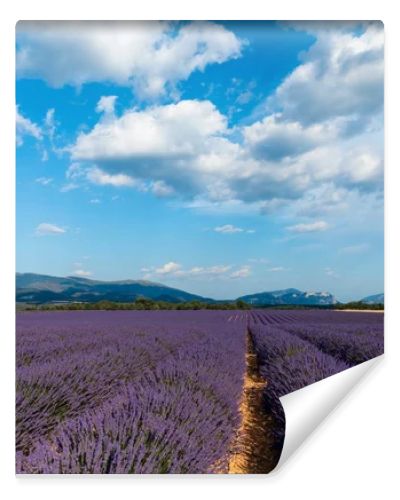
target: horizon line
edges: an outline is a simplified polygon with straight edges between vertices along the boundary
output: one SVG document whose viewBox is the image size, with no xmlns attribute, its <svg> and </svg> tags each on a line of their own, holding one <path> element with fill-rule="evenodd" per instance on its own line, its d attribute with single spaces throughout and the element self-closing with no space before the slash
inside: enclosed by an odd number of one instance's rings
<svg viewBox="0 0 400 500">
<path fill-rule="evenodd" d="M 249 293 L 241 295 L 235 299 L 217 299 L 210 297 L 204 297 L 204 296 L 194 292 L 187 292 L 186 290 L 155 281 L 140 279 L 129 278 L 109 280 L 101 279 L 97 279 L 90 277 L 71 275 L 59 276 L 29 271 L 22 272 L 20 271 L 15 271 L 16 275 L 30 274 L 49 277 L 52 278 L 66 278 L 79 279 L 89 281 L 109 283 L 114 283 L 130 281 L 155 284 L 167 288 L 176 289 L 190 293 L 194 295 L 198 295 L 203 298 L 208 298 L 217 301 L 234 301 L 241 297 L 260 294 L 263 293 L 270 293 L 278 291 L 291 290 L 296 290 L 302 293 L 328 293 L 340 303 L 344 303 L 361 301 L 364 298 L 373 295 L 377 295 L 384 294 L 384 291 L 366 295 L 360 299 L 352 299 L 349 301 L 341 301 L 333 294 L 327 290 L 303 290 L 293 287 L 289 287 L 271 290 L 264 290 L 257 292 Z"/>
</svg>

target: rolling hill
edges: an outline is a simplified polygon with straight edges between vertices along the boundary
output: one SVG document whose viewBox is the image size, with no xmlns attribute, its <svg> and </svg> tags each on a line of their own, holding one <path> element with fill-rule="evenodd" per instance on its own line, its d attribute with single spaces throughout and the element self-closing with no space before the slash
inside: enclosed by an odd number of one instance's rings
<svg viewBox="0 0 400 500">
<path fill-rule="evenodd" d="M 55 302 L 96 302 L 102 300 L 107 300 L 119 302 L 131 302 L 140 297 L 144 297 L 155 300 L 163 300 L 169 302 L 201 301 L 206 302 L 213 302 L 211 299 L 166 286 L 159 283 L 141 280 L 105 281 L 101 281 L 78 277 L 56 277 L 31 273 L 16 273 L 16 302 L 38 303 Z"/>
<path fill-rule="evenodd" d="M 384 304 L 384 293 L 380 293 L 380 294 L 371 295 L 363 298 L 361 301 L 362 302 L 366 304 Z"/>
<path fill-rule="evenodd" d="M 330 292 L 306 292 L 293 288 L 272 291 L 268 291 L 242 296 L 236 299 L 216 300 L 191 293 L 156 282 L 141 280 L 102 281 L 73 276 L 60 277 L 31 273 L 16 273 L 16 301 L 31 304 L 59 303 L 68 302 L 97 302 L 103 300 L 107 300 L 115 302 L 132 302 L 141 297 L 156 300 L 175 303 L 193 301 L 198 301 L 207 303 L 228 302 L 239 300 L 254 306 L 277 306 L 282 305 L 305 306 L 331 306 L 340 303 Z M 376 304 L 384 302 L 384 293 L 366 297 L 360 301 L 367 304 Z"/>
</svg>

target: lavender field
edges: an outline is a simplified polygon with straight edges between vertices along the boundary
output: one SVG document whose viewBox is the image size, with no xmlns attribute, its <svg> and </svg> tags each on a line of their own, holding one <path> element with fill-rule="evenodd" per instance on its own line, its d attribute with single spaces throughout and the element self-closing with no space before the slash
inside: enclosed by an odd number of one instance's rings
<svg viewBox="0 0 400 500">
<path fill-rule="evenodd" d="M 279 397 L 377 356 L 383 353 L 383 315 L 311 310 L 202 311 L 106 311 L 22 312 L 17 314 L 17 376 L 16 473 L 199 473 L 268 472 L 277 464 L 284 440 L 285 420 Z"/>
</svg>

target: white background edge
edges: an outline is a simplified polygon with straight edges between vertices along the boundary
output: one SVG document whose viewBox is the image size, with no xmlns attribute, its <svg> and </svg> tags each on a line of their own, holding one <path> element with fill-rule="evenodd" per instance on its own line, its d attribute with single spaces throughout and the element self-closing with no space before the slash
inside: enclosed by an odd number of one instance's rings
<svg viewBox="0 0 400 500">
<path fill-rule="evenodd" d="M 0 138 L 0 167 L 1 319 L 2 390 L 0 474 L 3 498 L 56 499 L 84 498 L 89 495 L 99 499 L 129 495 L 144 498 L 205 498 L 246 498 L 256 495 L 279 498 L 333 499 L 344 498 L 398 498 L 400 490 L 398 485 L 399 415 L 398 383 L 399 379 L 399 316 L 397 312 L 400 246 L 399 215 L 399 149 L 398 145 L 399 75 L 398 53 L 400 33 L 396 4 L 388 0 L 355 2 L 340 0 L 328 3 L 314 0 L 269 2 L 251 0 L 238 4 L 202 0 L 196 4 L 174 0 L 131 3 L 115 0 L 109 3 L 75 1 L 61 2 L 17 0 L 11 3 L 2 2 L 0 16 L 0 106 L 2 122 Z M 269 476 L 225 477 L 184 476 L 86 477 L 15 478 L 14 473 L 14 274 L 15 270 L 14 215 L 15 194 L 14 167 L 15 122 L 14 89 L 14 27 L 18 19 L 103 19 L 366 19 L 382 19 L 385 25 L 386 45 L 385 106 L 386 126 L 385 211 L 386 238 L 385 253 L 386 355 L 370 376 L 326 419 L 280 472 Z"/>
</svg>

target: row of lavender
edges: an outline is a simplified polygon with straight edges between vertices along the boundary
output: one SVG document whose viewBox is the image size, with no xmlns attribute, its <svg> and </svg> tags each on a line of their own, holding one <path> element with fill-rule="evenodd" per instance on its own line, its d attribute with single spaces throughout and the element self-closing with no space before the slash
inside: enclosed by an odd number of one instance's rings
<svg viewBox="0 0 400 500">
<path fill-rule="evenodd" d="M 239 404 L 245 370 L 245 325 L 243 321 L 228 322 L 228 313 L 171 311 L 165 312 L 78 312 L 22 313 L 17 318 L 17 473 L 196 473 L 226 470 L 229 447 L 239 423 Z"/>
<path fill-rule="evenodd" d="M 259 360 L 261 373 L 268 382 L 264 395 L 266 411 L 273 417 L 273 425 L 265 430 L 273 435 L 274 455 L 279 456 L 284 436 L 284 413 L 277 398 L 383 353 L 383 316 L 379 314 L 349 313 L 322 311 L 269 311 L 237 311 L 117 311 L 113 312 L 97 311 L 21 313 L 17 317 L 17 472 L 40 473 L 144 473 L 161 472 L 192 473 L 226 471 L 230 447 L 240 423 L 239 407 L 245 371 L 245 332 L 248 327 Z"/>
<path fill-rule="evenodd" d="M 384 349 L 383 330 L 383 314 L 353 313 L 330 311 L 259 311 L 250 313 L 249 328 L 260 365 L 261 375 L 269 382 L 265 391 L 265 407 L 275 418 L 274 432 L 278 447 L 282 447 L 284 436 L 285 420 L 283 411 L 278 398 L 382 354 Z"/>
<path fill-rule="evenodd" d="M 313 311 L 273 311 L 252 313 L 250 322 L 254 326 L 265 327 L 267 331 L 271 331 L 271 327 L 279 329 L 296 336 L 303 340 L 312 344 L 321 351 L 341 361 L 346 362 L 349 366 L 353 366 L 378 356 L 383 353 L 384 347 L 383 327 L 384 323 L 383 313 L 352 313 L 332 311 L 311 310 Z"/>
</svg>

